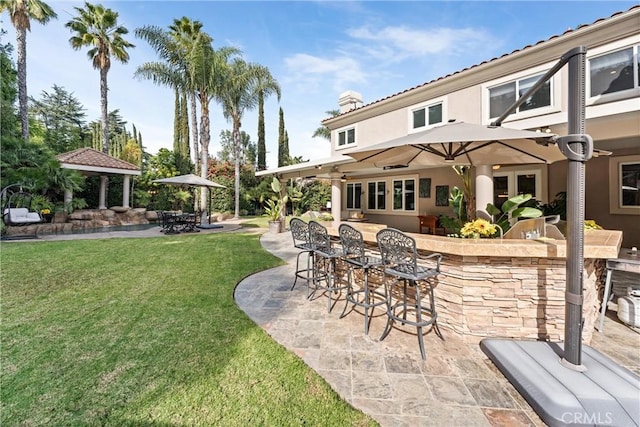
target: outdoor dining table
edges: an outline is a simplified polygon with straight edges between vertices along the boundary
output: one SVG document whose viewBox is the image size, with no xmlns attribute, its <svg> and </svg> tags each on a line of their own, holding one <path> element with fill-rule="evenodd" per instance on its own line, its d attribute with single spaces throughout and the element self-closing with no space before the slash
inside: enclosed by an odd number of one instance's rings
<svg viewBox="0 0 640 427">
<path fill-rule="evenodd" d="M 165 212 L 165 217 L 164 230 L 165 234 L 177 234 L 181 232 L 200 232 L 197 228 L 197 221 L 198 215 L 194 213 L 187 213 Z"/>
</svg>

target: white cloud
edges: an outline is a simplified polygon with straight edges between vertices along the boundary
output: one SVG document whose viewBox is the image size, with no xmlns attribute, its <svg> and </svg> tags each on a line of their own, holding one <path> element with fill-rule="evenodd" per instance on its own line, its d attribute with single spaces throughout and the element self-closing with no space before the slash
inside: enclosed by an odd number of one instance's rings
<svg viewBox="0 0 640 427">
<path fill-rule="evenodd" d="M 353 58 L 346 56 L 338 56 L 331 58 L 324 58 L 304 53 L 298 53 L 285 58 L 285 66 L 288 74 L 285 78 L 287 82 L 294 83 L 301 87 L 314 88 L 325 87 L 325 82 L 330 81 L 330 86 L 337 92 L 344 90 L 349 85 L 353 83 L 364 83 L 367 77 L 359 62 Z"/>
<path fill-rule="evenodd" d="M 378 30 L 365 27 L 347 29 L 347 34 L 361 44 L 361 50 L 376 58 L 392 61 L 399 61 L 411 58 L 425 59 L 434 55 L 457 55 L 473 51 L 479 47 L 489 45 L 493 42 L 493 37 L 482 29 L 466 28 L 448 28 L 444 27 L 425 30 L 414 29 L 403 26 L 388 26 Z"/>
</svg>

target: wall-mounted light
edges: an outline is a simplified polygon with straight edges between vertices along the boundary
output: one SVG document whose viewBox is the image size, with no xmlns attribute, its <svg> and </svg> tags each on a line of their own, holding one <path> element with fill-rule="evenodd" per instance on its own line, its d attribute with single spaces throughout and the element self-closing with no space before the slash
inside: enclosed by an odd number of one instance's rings
<svg viewBox="0 0 640 427">
<path fill-rule="evenodd" d="M 346 182 L 347 178 L 346 174 L 345 176 L 344 174 L 341 178 L 341 182 Z"/>
<path fill-rule="evenodd" d="M 493 170 L 497 170 L 501 168 L 501 165 L 497 164 L 495 165 L 493 165 L 492 168 Z"/>
<path fill-rule="evenodd" d="M 551 130 L 549 126 L 544 126 L 546 127 L 543 127 L 536 129 L 536 132 L 541 133 L 551 133 Z"/>
</svg>

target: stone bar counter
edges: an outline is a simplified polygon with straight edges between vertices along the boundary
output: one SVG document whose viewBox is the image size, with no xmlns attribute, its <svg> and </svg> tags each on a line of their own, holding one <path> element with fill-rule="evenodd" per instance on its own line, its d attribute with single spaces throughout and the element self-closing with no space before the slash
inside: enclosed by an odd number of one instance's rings
<svg viewBox="0 0 640 427">
<path fill-rule="evenodd" d="M 560 240 L 482 239 L 463 239 L 414 233 L 405 233 L 415 239 L 418 250 L 425 253 L 438 252 L 442 254 L 441 273 L 438 278 L 435 292 L 439 326 L 460 335 L 468 342 L 477 342 L 484 337 L 535 339 L 557 341 L 564 340 L 566 261 L 566 241 Z M 622 232 L 613 230 L 586 230 L 584 242 L 583 314 L 584 318 L 583 342 L 589 345 L 598 315 L 602 294 L 605 259 L 617 258 L 622 240 Z M 366 242 L 375 245 L 377 232 L 387 226 L 380 224 L 348 222 L 352 226 L 361 231 Z M 339 221 L 323 222 L 332 236 L 338 236 Z"/>
</svg>

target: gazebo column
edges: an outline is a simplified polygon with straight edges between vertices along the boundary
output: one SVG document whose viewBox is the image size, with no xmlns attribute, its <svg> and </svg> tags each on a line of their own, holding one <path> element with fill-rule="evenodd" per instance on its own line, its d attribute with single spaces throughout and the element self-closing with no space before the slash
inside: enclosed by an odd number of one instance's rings
<svg viewBox="0 0 640 427">
<path fill-rule="evenodd" d="M 341 205 L 342 183 L 339 173 L 331 173 L 331 214 L 334 220 L 339 221 L 341 218 Z"/>
<path fill-rule="evenodd" d="M 106 175 L 101 175 L 100 178 L 100 183 L 99 204 L 98 209 L 107 209 L 106 204 L 106 194 L 108 178 Z"/>
<path fill-rule="evenodd" d="M 64 208 L 65 212 L 69 212 L 71 211 L 71 207 L 73 196 L 73 191 L 67 188 L 64 192 Z"/>
<path fill-rule="evenodd" d="M 125 209 L 130 207 L 129 203 L 130 197 L 130 175 L 124 175 L 123 180 L 123 196 L 122 205 Z"/>
<path fill-rule="evenodd" d="M 494 202 L 493 185 L 493 172 L 492 165 L 475 165 L 476 175 L 475 187 L 476 209 L 476 217 L 490 220 L 492 216 L 487 213 L 486 208 L 487 204 Z"/>
</svg>

